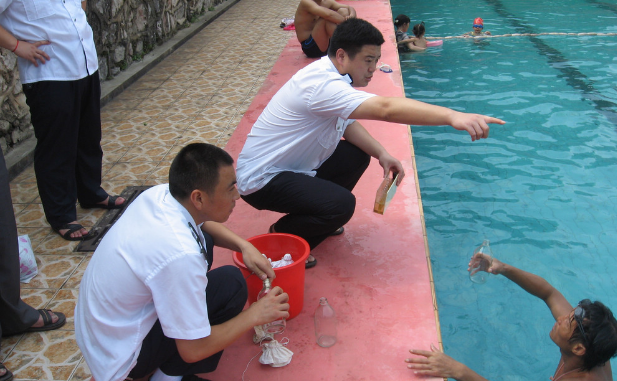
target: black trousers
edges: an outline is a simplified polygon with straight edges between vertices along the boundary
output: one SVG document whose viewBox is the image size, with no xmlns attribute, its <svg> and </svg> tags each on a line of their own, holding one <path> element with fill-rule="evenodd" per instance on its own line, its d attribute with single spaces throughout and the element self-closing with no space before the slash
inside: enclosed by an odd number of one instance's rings
<svg viewBox="0 0 617 381">
<path fill-rule="evenodd" d="M 38 320 L 39 316 L 37 310 L 23 302 L 20 297 L 20 268 L 17 229 L 12 204 L 7 170 L 4 157 L 0 148 L 0 336 L 6 336 L 21 332 L 30 327 Z"/>
<path fill-rule="evenodd" d="M 164 335 L 160 322 L 157 321 L 144 340 L 136 365 L 130 372 L 129 377 L 134 378 L 141 378 L 158 369 L 171 376 L 181 376 L 212 372 L 216 369 L 223 352 L 223 350 L 203 360 L 193 363 L 187 363 L 183 361 L 178 352 L 175 340 Z M 244 309 L 248 296 L 246 282 L 238 268 L 234 266 L 223 266 L 208 272 L 208 284 L 206 290 L 206 300 L 208 308 L 208 316 L 211 326 L 221 324 L 235 317 Z M 204 233 L 206 240 L 206 248 L 209 255 L 209 268 L 210 268 L 213 249 L 213 241 L 211 237 Z"/>
<path fill-rule="evenodd" d="M 73 81 L 43 81 L 23 85 L 37 142 L 34 154 L 34 166 L 39 193 L 47 220 L 54 229 L 62 225 L 76 220 L 76 201 L 87 203 L 95 203 L 103 201 L 109 195 L 101 188 L 102 168 L 101 130 L 100 111 L 100 87 L 98 71 L 85 78 Z"/>
<path fill-rule="evenodd" d="M 333 232 L 348 222 L 351 218 L 355 210 L 356 198 L 351 192 L 369 164 L 370 156 L 349 142 L 341 140 L 332 156 L 325 161 L 316 171 L 316 177 L 290 172 L 283 172 L 274 177 L 268 184 L 261 189 L 251 194 L 242 197 L 247 203 L 258 209 L 270 210 L 287 214 L 276 222 L 274 228 L 276 232 L 293 234 L 304 238 L 309 244 L 311 249 L 315 248 Z"/>
</svg>

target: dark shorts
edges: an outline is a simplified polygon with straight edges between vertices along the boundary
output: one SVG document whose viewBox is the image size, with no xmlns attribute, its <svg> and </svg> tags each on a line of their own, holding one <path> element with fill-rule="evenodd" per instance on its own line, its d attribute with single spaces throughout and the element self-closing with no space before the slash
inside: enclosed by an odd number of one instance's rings
<svg viewBox="0 0 617 381">
<path fill-rule="evenodd" d="M 327 53 L 327 48 L 325 52 L 322 52 L 316 43 L 311 35 L 309 38 L 302 42 L 301 45 L 303 51 L 308 58 L 319 58 L 325 56 Z"/>
</svg>

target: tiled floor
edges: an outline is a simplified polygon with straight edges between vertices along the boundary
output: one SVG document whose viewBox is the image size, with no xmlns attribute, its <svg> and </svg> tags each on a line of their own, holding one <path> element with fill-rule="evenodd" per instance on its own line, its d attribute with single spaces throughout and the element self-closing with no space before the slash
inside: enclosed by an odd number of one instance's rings
<svg viewBox="0 0 617 381">
<path fill-rule="evenodd" d="M 279 27 L 281 18 L 293 16 L 297 0 L 241 0 L 102 109 L 104 163 L 103 170 L 103 187 L 112 194 L 120 193 L 127 186 L 152 185 L 166 182 L 169 163 L 180 148 L 193 141 L 204 141 L 224 147 L 293 32 L 282 31 Z M 45 220 L 37 190 L 33 169 L 29 167 L 11 183 L 14 210 L 20 235 L 29 234 L 39 267 L 39 275 L 28 284 L 22 284 L 22 299 L 36 308 L 50 308 L 67 314 L 68 323 L 60 330 L 43 333 L 33 333 L 3 339 L 0 359 L 14 374 L 16 380 L 85 380 L 91 377 L 74 339 L 73 313 L 81 276 L 91 256 L 72 251 L 78 243 L 65 241 L 52 232 Z M 92 227 L 105 211 L 78 209 L 78 221 L 88 227 Z"/>
</svg>

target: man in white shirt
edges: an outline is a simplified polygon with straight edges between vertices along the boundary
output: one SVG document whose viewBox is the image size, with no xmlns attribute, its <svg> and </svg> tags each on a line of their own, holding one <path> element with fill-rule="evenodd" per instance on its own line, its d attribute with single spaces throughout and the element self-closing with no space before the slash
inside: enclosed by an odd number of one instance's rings
<svg viewBox="0 0 617 381">
<path fill-rule="evenodd" d="M 227 220 L 239 198 L 232 158 L 220 148 L 204 143 L 194 143 L 182 149 L 171 164 L 168 184 L 156 186 L 144 192 L 131 203 L 99 244 L 83 276 L 75 316 L 76 340 L 96 381 L 123 380 L 127 377 L 142 378 L 157 370 L 164 375 L 202 377 L 215 370 L 224 348 L 254 326 L 288 317 L 288 297 L 278 286 L 243 312 L 247 297 L 246 281 L 236 266 L 223 266 L 210 271 L 213 244 L 243 253 L 244 264 L 262 279 L 276 276 L 268 261 L 256 248 L 220 224 Z"/>
<path fill-rule="evenodd" d="M 258 209 L 265 209 L 287 214 L 270 227 L 270 231 L 294 234 L 306 238 L 312 250 L 331 234 L 341 234 L 343 225 L 353 216 L 356 198 L 350 193 L 368 165 L 371 156 L 378 159 L 386 177 L 391 172 L 399 173 L 398 185 L 404 177 L 403 166 L 354 119 L 368 119 L 418 125 L 450 125 L 459 130 L 466 130 L 474 140 L 488 137 L 489 130 L 488 123 L 504 124 L 503 120 L 481 115 L 463 113 L 405 98 L 383 97 L 357 90 L 370 82 L 381 55 L 381 46 L 384 41 L 381 32 L 365 20 L 351 18 L 338 25 L 330 41 L 328 55 L 300 70 L 275 94 L 254 125 L 238 158 L 237 171 L 239 192 L 246 202 Z M 316 261 L 311 255 L 306 264 L 307 268 L 315 265 Z"/>
<path fill-rule="evenodd" d="M 86 2 L 77 0 L 50 1 L 46 0 L 0 0 L 0 45 L 17 55 L 21 81 L 31 113 L 31 119 L 37 141 L 34 156 L 34 165 L 39 193 L 46 217 L 53 230 L 66 240 L 81 240 L 93 237 L 86 229 L 76 221 L 76 200 L 85 208 L 97 208 L 114 209 L 123 207 L 124 198 L 109 195 L 101 186 L 102 159 L 100 109 L 100 87 L 97 58 L 92 31 L 87 21 L 85 12 Z"/>
</svg>

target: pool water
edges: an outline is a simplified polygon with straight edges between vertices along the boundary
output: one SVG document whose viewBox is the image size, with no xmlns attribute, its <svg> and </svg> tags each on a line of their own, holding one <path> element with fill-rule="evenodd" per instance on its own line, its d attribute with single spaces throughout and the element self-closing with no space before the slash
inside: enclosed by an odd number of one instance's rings
<svg viewBox="0 0 617 381">
<path fill-rule="evenodd" d="M 420 2 L 409 0 L 391 0 L 393 16 L 406 13 L 414 24 L 424 20 L 428 37 L 454 37 L 470 30 L 474 17 L 483 17 L 485 29 L 496 35 L 517 33 L 533 35 L 490 38 L 483 40 L 445 38 L 443 45 L 420 53 L 405 53 L 400 56 L 406 95 L 411 98 L 463 111 L 487 114 L 509 122 L 503 126 L 493 125 L 488 139 L 472 143 L 468 135 L 448 127 L 411 127 L 445 352 L 489 379 L 507 380 L 547 380 L 556 369 L 560 353 L 547 334 L 555 323 L 546 305 L 501 276 L 490 276 L 486 284 L 474 284 L 468 279 L 467 264 L 474 248 L 488 238 L 496 258 L 542 276 L 558 288 L 573 305 L 585 298 L 602 301 L 617 313 L 617 54 L 617 35 L 537 35 L 549 33 L 617 33 L 617 4 L 592 0 L 536 1 L 458 1 Z"/>
</svg>

